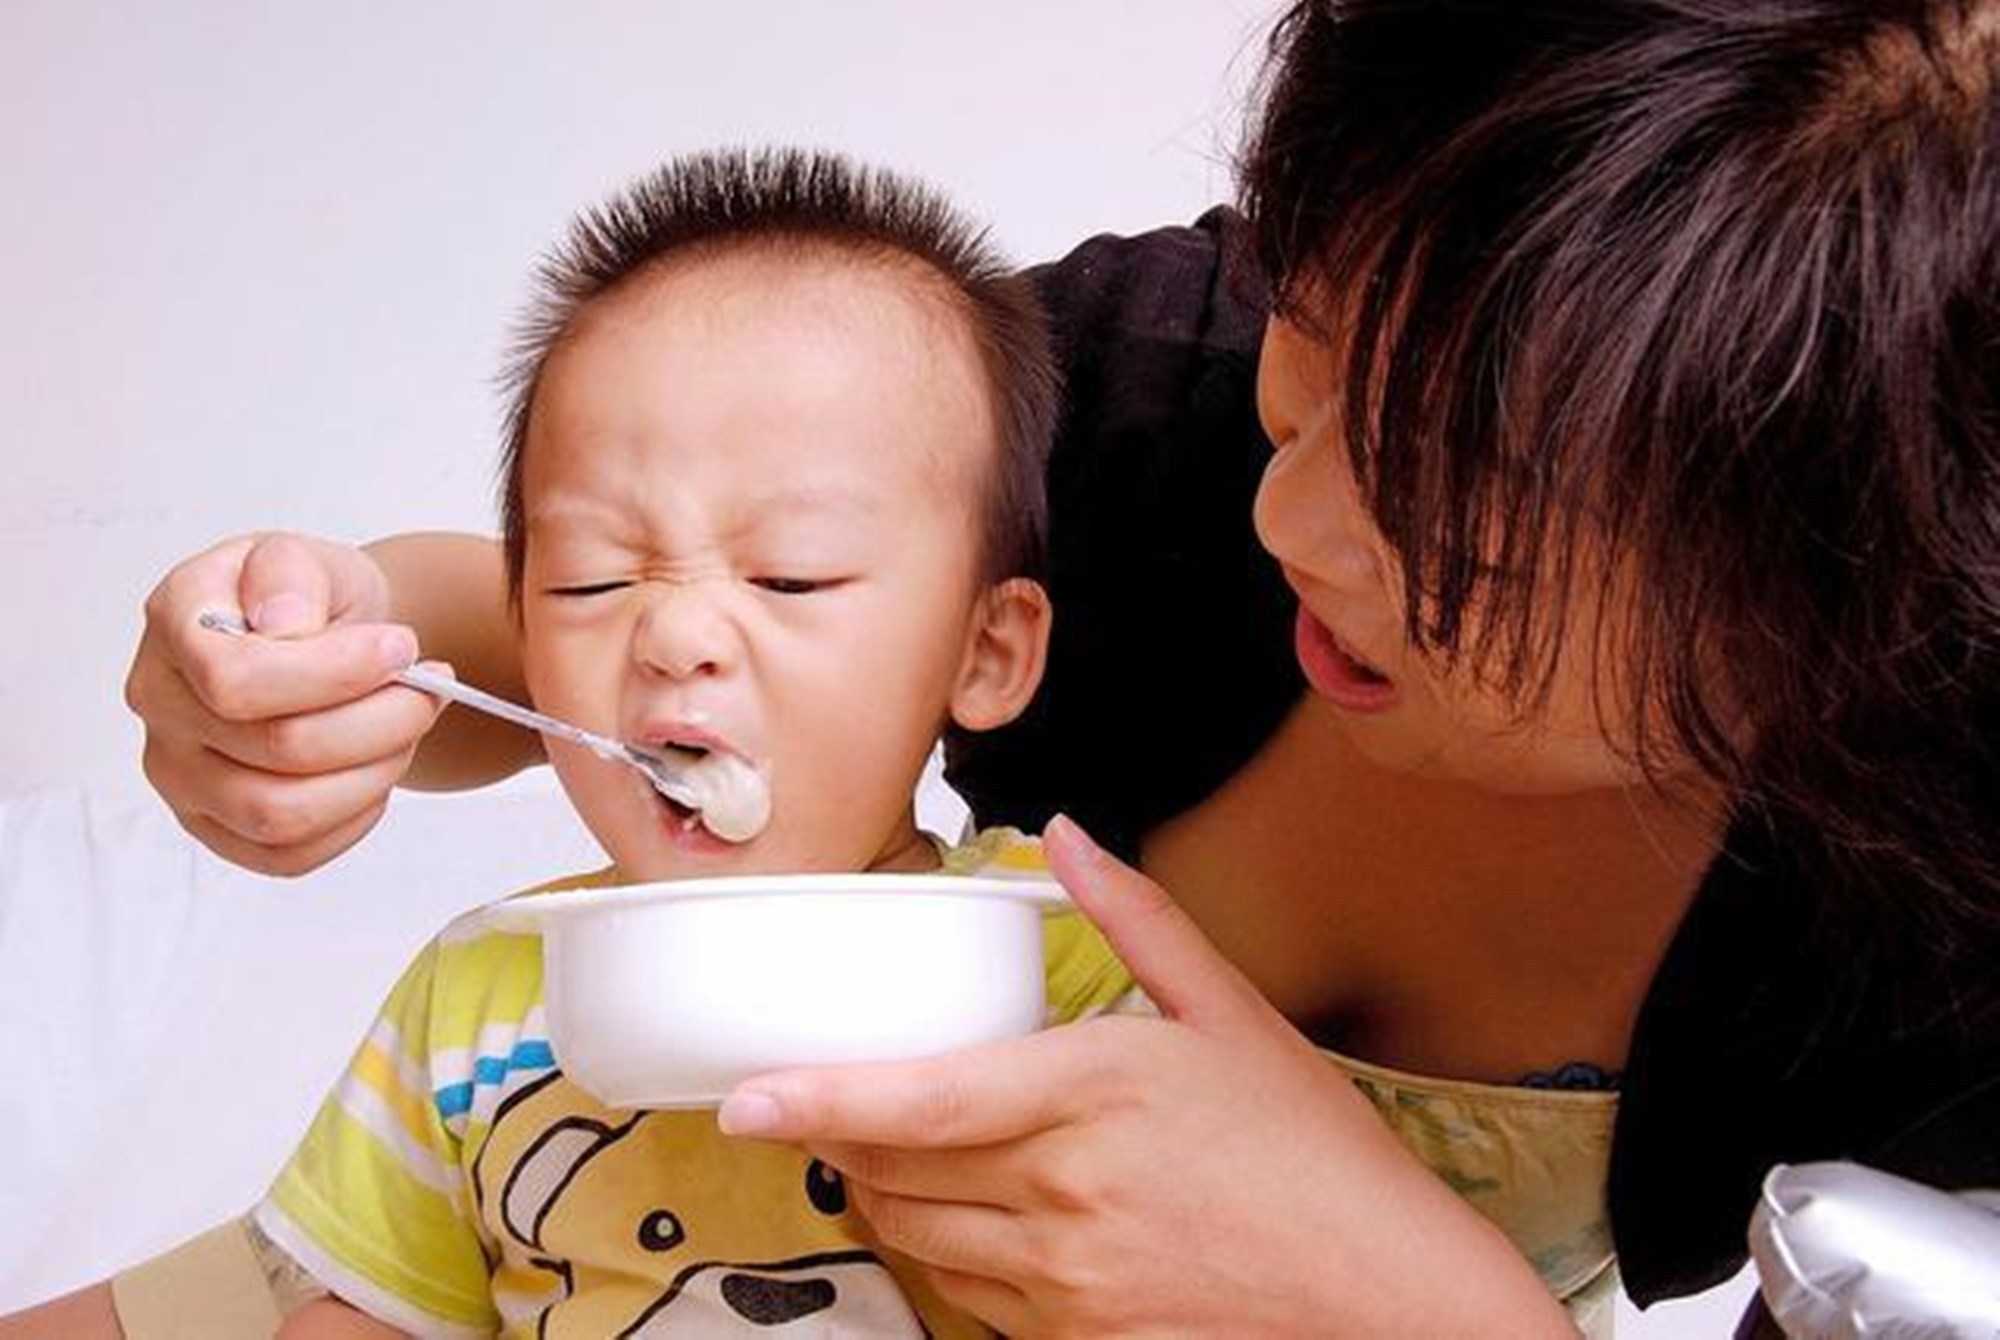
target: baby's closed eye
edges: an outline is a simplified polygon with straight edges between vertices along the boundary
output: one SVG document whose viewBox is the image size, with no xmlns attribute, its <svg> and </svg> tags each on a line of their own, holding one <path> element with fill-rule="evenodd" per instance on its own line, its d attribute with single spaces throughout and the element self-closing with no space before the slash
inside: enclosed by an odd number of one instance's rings
<svg viewBox="0 0 2000 1340">
<path fill-rule="evenodd" d="M 586 597 L 605 594 L 625 588 L 631 584 L 628 580 L 619 579 L 593 582 L 584 582 L 550 586 L 544 589 L 546 594 L 559 597 Z"/>
<path fill-rule="evenodd" d="M 804 595 L 834 589 L 844 584 L 849 579 L 841 578 L 814 578 L 783 576 L 759 576 L 751 578 L 751 584 L 763 590 L 782 595 Z"/>
</svg>

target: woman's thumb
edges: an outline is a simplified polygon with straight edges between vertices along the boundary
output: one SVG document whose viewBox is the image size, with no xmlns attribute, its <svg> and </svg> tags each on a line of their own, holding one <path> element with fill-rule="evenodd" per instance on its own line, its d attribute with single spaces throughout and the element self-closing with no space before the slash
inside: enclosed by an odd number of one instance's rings
<svg viewBox="0 0 2000 1340">
<path fill-rule="evenodd" d="M 341 619 L 373 623 L 387 616 L 387 593 L 379 570 L 358 550 L 299 535 L 275 533 L 259 536 L 245 555 L 239 579 L 239 599 L 249 627 L 263 636 L 283 638 L 315 634 Z"/>
<path fill-rule="evenodd" d="M 1220 953 L 1177 903 L 1158 884 L 1098 846 L 1073 820 L 1058 814 L 1044 830 L 1044 848 L 1053 872 L 1081 911 L 1089 917 L 1165 1016 L 1214 1032 L 1255 1025 L 1267 1026 L 1278 1017 L 1243 975 Z"/>
</svg>

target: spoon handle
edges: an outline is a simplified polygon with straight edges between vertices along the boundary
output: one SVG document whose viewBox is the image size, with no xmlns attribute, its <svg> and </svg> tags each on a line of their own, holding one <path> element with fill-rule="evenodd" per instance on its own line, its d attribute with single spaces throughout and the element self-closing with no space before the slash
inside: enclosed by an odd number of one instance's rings
<svg viewBox="0 0 2000 1340">
<path fill-rule="evenodd" d="M 395 679 L 402 684 L 471 708 L 534 731 L 558 737 L 583 746 L 602 756 L 623 759 L 626 747 L 621 743 L 546 715 L 442 674 L 413 666 L 399 672 Z"/>
<path fill-rule="evenodd" d="M 628 763 L 657 778 L 665 771 L 668 782 L 676 782 L 678 770 L 671 761 L 651 759 L 619 741 L 595 733 L 541 713 L 442 674 L 412 666 L 396 674 L 396 681 L 414 689 L 460 704 L 520 726 L 578 744 L 607 759 Z M 203 611 L 197 618 L 202 627 L 234 636 L 246 635 L 249 630 L 237 617 L 214 611 Z"/>
</svg>

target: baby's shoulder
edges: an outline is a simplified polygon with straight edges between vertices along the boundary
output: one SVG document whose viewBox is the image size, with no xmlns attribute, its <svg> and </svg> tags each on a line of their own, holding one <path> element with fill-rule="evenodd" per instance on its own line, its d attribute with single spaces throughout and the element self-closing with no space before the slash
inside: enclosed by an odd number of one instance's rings
<svg viewBox="0 0 2000 1340">
<path fill-rule="evenodd" d="M 1136 996 L 1136 981 L 1095 926 L 1074 907 L 1046 914 L 1043 927 L 1044 964 L 1049 1023 L 1064 1023 L 1123 1007 Z M 949 874 L 1044 879 L 1052 877 L 1040 839 L 1012 826 L 982 828 L 944 854 L 943 870 Z"/>
<path fill-rule="evenodd" d="M 541 936 L 491 915 L 491 909 L 517 898 L 607 887 L 617 881 L 609 869 L 559 878 L 525 889 L 500 903 L 475 908 L 455 918 L 430 943 L 411 972 L 419 981 L 406 980 L 405 986 L 423 990 L 428 1031 L 435 1045 L 473 1045 L 496 1026 L 519 1026 L 538 1013 L 542 1003 L 543 963 Z"/>
<path fill-rule="evenodd" d="M 957 843 L 944 849 L 941 855 L 941 873 L 963 876 L 1046 879 L 1050 877 L 1049 867 L 1039 838 L 1011 826 L 994 826 L 976 830 Z"/>
</svg>

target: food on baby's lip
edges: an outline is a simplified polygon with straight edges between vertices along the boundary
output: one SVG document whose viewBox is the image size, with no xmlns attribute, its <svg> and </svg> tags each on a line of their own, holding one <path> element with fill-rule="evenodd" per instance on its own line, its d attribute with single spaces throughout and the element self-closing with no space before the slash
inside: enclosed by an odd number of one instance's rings
<svg viewBox="0 0 2000 1340">
<path fill-rule="evenodd" d="M 768 824 L 771 808 L 769 787 L 763 772 L 736 754 L 716 749 L 702 756 L 684 771 L 684 779 L 697 795 L 692 808 L 698 811 L 701 823 L 722 840 L 739 843 L 757 836 Z"/>
</svg>

